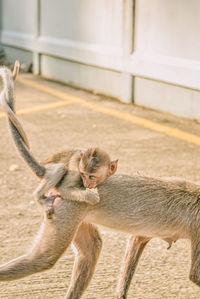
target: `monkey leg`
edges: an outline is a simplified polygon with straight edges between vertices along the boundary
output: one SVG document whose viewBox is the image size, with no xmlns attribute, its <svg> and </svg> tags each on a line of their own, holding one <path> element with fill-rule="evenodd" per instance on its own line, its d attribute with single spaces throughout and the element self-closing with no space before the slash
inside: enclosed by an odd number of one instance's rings
<svg viewBox="0 0 200 299">
<path fill-rule="evenodd" d="M 46 169 L 44 177 L 41 181 L 39 185 L 36 189 L 33 194 L 36 200 L 37 201 L 42 205 L 44 205 L 44 199 L 46 198 L 45 194 L 51 189 L 55 187 L 63 177 L 66 172 L 65 165 L 61 163 L 56 163 L 58 164 L 51 164 L 45 165 L 45 169 Z"/>
<path fill-rule="evenodd" d="M 51 219 L 54 212 L 54 207 L 53 205 L 56 198 L 60 198 L 62 197 L 58 194 L 56 194 L 54 195 L 41 197 L 41 198 L 39 202 L 40 204 L 43 208 L 46 214 L 47 218 Z"/>
<path fill-rule="evenodd" d="M 140 236 L 136 236 L 138 237 L 131 237 L 129 241 L 128 242 L 126 251 L 123 264 L 121 271 L 121 275 L 118 284 L 117 290 L 117 294 L 116 298 L 119 299 L 123 299 L 127 298 L 127 294 L 129 286 L 130 286 L 131 280 L 133 276 L 140 258 L 145 247 L 150 239 Z"/>
<path fill-rule="evenodd" d="M 87 287 L 93 275 L 94 271 L 101 249 L 102 245 L 102 241 L 99 233 L 97 229 L 94 225 L 83 222 L 79 227 L 74 239 L 73 242 L 75 249 L 76 256 L 70 285 L 67 293 L 65 299 L 76 299 L 80 298 Z"/>
<path fill-rule="evenodd" d="M 190 274 L 189 276 L 190 280 L 199 286 L 200 286 L 200 236 L 195 236 L 194 239 L 191 240 L 191 259 L 192 257 L 191 264 Z"/>
<path fill-rule="evenodd" d="M 52 267 L 56 262 L 61 255 L 71 242 L 73 238 L 75 232 L 78 226 L 81 222 L 85 214 L 85 207 L 81 206 L 75 206 L 73 203 L 66 200 L 61 200 L 55 199 L 55 212 L 52 219 L 45 218 L 42 224 L 39 234 L 34 243 L 32 247 L 26 254 L 15 259 L 1 266 L 0 267 L 0 281 L 9 280 L 13 280 L 21 278 L 31 274 L 43 271 L 48 269 Z"/>
</svg>

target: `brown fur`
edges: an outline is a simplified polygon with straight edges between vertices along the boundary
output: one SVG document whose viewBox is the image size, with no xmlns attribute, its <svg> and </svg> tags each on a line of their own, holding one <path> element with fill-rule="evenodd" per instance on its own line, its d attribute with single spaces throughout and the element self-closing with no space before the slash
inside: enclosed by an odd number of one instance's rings
<svg viewBox="0 0 200 299">
<path fill-rule="evenodd" d="M 0 267 L 0 280 L 8 280 L 17 279 L 52 267 L 57 260 L 73 239 L 73 243 L 76 249 L 76 256 L 71 283 L 66 298 L 80 298 L 90 281 L 101 249 L 101 239 L 99 234 L 93 223 L 99 224 L 132 234 L 126 253 L 117 292 L 117 298 L 126 298 L 129 285 L 138 263 L 143 250 L 148 241 L 155 237 L 174 241 L 182 238 L 191 240 L 192 256 L 192 260 L 190 274 L 190 279 L 198 285 L 200 285 L 200 206 L 199 198 L 200 194 L 200 185 L 195 184 L 187 181 L 174 179 L 160 179 L 137 176 L 116 175 L 110 177 L 102 184 L 98 186 L 100 201 L 97 205 L 91 206 L 80 202 L 76 202 L 68 200 L 56 199 L 54 205 L 55 213 L 51 219 L 44 219 L 39 235 L 31 250 L 26 254 Z"/>
<path fill-rule="evenodd" d="M 37 188 L 34 193 L 37 200 L 44 206 L 46 206 L 48 218 L 52 216 L 53 210 L 53 203 L 56 195 L 50 196 L 45 196 L 46 192 L 53 187 L 55 187 L 59 194 L 64 198 L 66 197 L 71 200 L 80 201 L 91 204 L 95 204 L 99 202 L 99 198 L 98 193 L 92 193 L 87 191 L 82 187 L 88 187 L 84 184 L 90 185 L 94 183 L 96 187 L 100 183 L 101 183 L 110 175 L 115 172 L 109 173 L 109 168 L 111 163 L 109 155 L 104 151 L 100 149 L 95 148 L 91 148 L 88 150 L 66 150 L 52 155 L 48 158 L 43 161 L 42 163 L 47 169 L 51 169 L 51 176 L 49 181 L 46 175 Z M 84 169 L 81 174 L 83 177 L 80 176 L 79 167 L 80 163 Z M 95 177 L 97 170 L 99 175 L 98 180 Z M 52 176 L 52 170 L 55 169 L 55 176 Z M 84 172 L 90 170 L 90 175 Z M 94 177 L 90 183 L 90 176 Z M 78 184 L 81 188 L 76 188 Z M 94 167 L 94 158 L 96 163 Z M 60 172 L 60 175 L 57 174 Z"/>
<path fill-rule="evenodd" d="M 64 199 L 56 198 L 54 204 L 55 212 L 50 220 L 46 218 L 46 213 L 39 233 L 31 249 L 26 254 L 0 266 L 0 281 L 16 279 L 51 268 L 69 245 L 72 241 L 76 249 L 76 255 L 71 282 L 65 299 L 80 299 L 91 279 L 101 250 L 101 239 L 98 231 L 93 223 L 102 225 L 132 234 L 126 253 L 117 292 L 117 299 L 125 299 L 132 278 L 143 250 L 150 239 L 157 237 L 172 242 L 181 238 L 191 240 L 191 266 L 189 278 L 200 287 L 200 185 L 191 182 L 178 179 L 161 179 L 138 176 L 115 175 L 107 178 L 98 188 L 100 202 L 95 205 L 86 205 L 85 203 L 68 200 L 68 193 Z M 42 178 L 43 169 L 35 161 L 29 164 L 36 170 Z M 55 154 L 60 157 L 55 163 L 59 164 L 62 154 Z M 78 180 L 76 187 L 81 189 L 80 180 Z M 14 131 L 17 139 L 20 132 Z M 21 149 L 25 151 L 21 142 L 19 138 Z M 12 85 L 9 94 L 12 98 Z"/>
<path fill-rule="evenodd" d="M 103 151 L 96 148 L 91 148 L 87 153 L 87 158 L 89 152 L 96 156 L 89 161 L 85 158 L 85 153 L 80 150 L 70 150 L 55 154 L 48 158 L 41 164 L 36 161 L 30 151 L 27 137 L 23 129 L 14 112 L 14 93 L 13 82 L 16 77 L 19 70 L 19 62 L 16 62 L 14 68 L 13 75 L 8 68 L 0 68 L 0 75 L 3 77 L 4 89 L 1 94 L 1 102 L 8 116 L 9 126 L 15 143 L 21 155 L 35 173 L 41 180 L 39 185 L 34 192 L 35 199 L 46 208 L 48 217 L 51 217 L 53 210 L 53 205 L 56 195 L 46 196 L 45 194 L 51 190 L 49 189 L 56 187 L 60 197 L 60 195 L 65 199 L 66 193 L 71 200 L 80 201 L 90 204 L 96 204 L 99 200 L 98 194 L 92 193 L 82 188 L 76 188 L 77 182 L 81 181 L 79 173 L 79 164 L 81 159 L 87 160 L 87 167 L 94 169 L 94 159 L 98 156 L 98 165 L 95 166 L 94 172 L 102 168 L 101 162 L 105 165 L 104 157 L 110 161 L 109 155 Z M 107 171 L 105 175 L 103 171 L 102 174 L 101 183 L 107 176 L 112 174 Z M 85 181 L 83 182 L 88 184 L 87 180 L 91 180 L 89 175 Z M 91 162 L 92 166 L 89 166 Z M 94 177 L 95 173 L 93 173 Z"/>
<path fill-rule="evenodd" d="M 85 153 L 82 159 L 84 166 L 85 171 L 89 173 L 91 173 L 95 172 L 100 165 L 102 166 L 106 166 L 110 164 L 111 162 L 109 155 L 104 151 L 98 148 L 89 148 Z"/>
<path fill-rule="evenodd" d="M 82 188 L 76 188 L 77 182 L 79 185 L 82 177 L 84 187 L 89 188 L 93 188 L 104 181 L 106 177 L 115 173 L 117 168 L 117 161 L 110 162 L 110 156 L 104 151 L 97 148 L 91 148 L 86 151 L 76 150 L 68 150 L 61 153 L 57 153 L 46 159 L 42 164 L 37 162 L 30 151 L 27 137 L 23 129 L 14 112 L 14 82 L 19 70 L 19 63 L 17 60 L 12 74 L 8 68 L 0 68 L 0 75 L 3 77 L 4 89 L 1 94 L 1 102 L 7 114 L 11 133 L 12 133 L 13 139 L 21 155 L 41 181 L 34 193 L 36 200 L 46 208 L 48 217 L 51 217 L 53 210 L 53 203 L 57 194 L 47 196 L 46 193 L 55 187 L 59 194 L 57 195 L 63 197 L 68 196 L 68 199 L 85 202 L 92 205 L 98 203 L 99 197 L 97 193 L 92 193 Z M 80 163 L 82 167 L 80 179 Z M 86 173 L 85 169 L 90 170 L 90 173 Z"/>
</svg>

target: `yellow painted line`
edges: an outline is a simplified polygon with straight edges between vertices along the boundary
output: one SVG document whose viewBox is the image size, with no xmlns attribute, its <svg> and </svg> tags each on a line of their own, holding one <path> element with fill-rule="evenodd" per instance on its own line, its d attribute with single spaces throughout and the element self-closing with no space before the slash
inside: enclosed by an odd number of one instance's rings
<svg viewBox="0 0 200 299">
<path fill-rule="evenodd" d="M 17 110 L 16 113 L 18 115 L 22 115 L 31 113 L 36 112 L 38 112 L 50 109 L 56 108 L 73 104 L 73 102 L 72 101 L 68 101 L 64 100 L 62 101 L 58 101 L 51 103 L 43 105 L 38 105 L 34 107 L 21 109 Z M 4 113 L 0 113 L 0 119 L 6 117 L 6 113 L 2 112 Z"/>
<path fill-rule="evenodd" d="M 50 87 L 46 86 L 40 84 L 21 77 L 17 77 L 19 81 L 24 84 L 42 91 L 62 99 L 67 100 L 72 102 L 70 103 L 78 103 L 95 111 L 110 115 L 132 123 L 161 133 L 175 138 L 180 139 L 193 144 L 200 146 L 200 136 L 195 135 L 181 130 L 176 128 L 170 127 L 136 116 L 126 112 L 120 112 L 119 110 L 99 105 L 79 97 L 62 92 Z"/>
</svg>

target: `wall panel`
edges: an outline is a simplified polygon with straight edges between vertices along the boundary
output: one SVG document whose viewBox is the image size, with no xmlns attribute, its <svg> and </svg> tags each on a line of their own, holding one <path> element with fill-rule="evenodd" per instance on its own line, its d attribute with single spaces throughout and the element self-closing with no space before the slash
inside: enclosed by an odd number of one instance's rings
<svg viewBox="0 0 200 299">
<path fill-rule="evenodd" d="M 196 0 L 112 0 L 61 0 L 57 1 L 51 0 L 1 0 L 1 15 L 0 20 L 1 24 L 0 39 L 9 58 L 14 60 L 19 57 L 23 60 L 33 62 L 33 72 L 82 87 L 96 90 L 116 97 L 125 102 L 130 102 L 134 99 L 136 103 L 154 108 L 155 107 L 185 116 L 199 118 L 199 114 L 195 112 L 200 105 L 197 95 L 200 91 L 200 37 L 199 33 L 200 23 L 199 13 L 200 9 L 200 2 Z M 162 85 L 163 92 L 169 91 L 170 97 L 163 97 L 161 92 L 156 93 L 156 87 L 159 91 Z M 184 94 L 188 94 L 188 101 L 185 100 Z M 172 101 L 176 101 L 176 105 L 172 105 Z M 186 112 L 190 106 L 190 113 Z M 148 93 L 144 91 L 147 87 Z"/>
</svg>

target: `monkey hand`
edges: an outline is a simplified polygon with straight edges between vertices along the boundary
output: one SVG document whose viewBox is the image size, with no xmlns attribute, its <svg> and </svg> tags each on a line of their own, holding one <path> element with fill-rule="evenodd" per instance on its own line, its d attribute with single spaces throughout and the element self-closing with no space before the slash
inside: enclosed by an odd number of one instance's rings
<svg viewBox="0 0 200 299">
<path fill-rule="evenodd" d="M 90 204 L 93 205 L 97 204 L 98 202 L 99 204 L 100 198 L 98 193 L 94 193 L 89 191 L 86 191 L 87 193 L 85 201 Z"/>
</svg>

